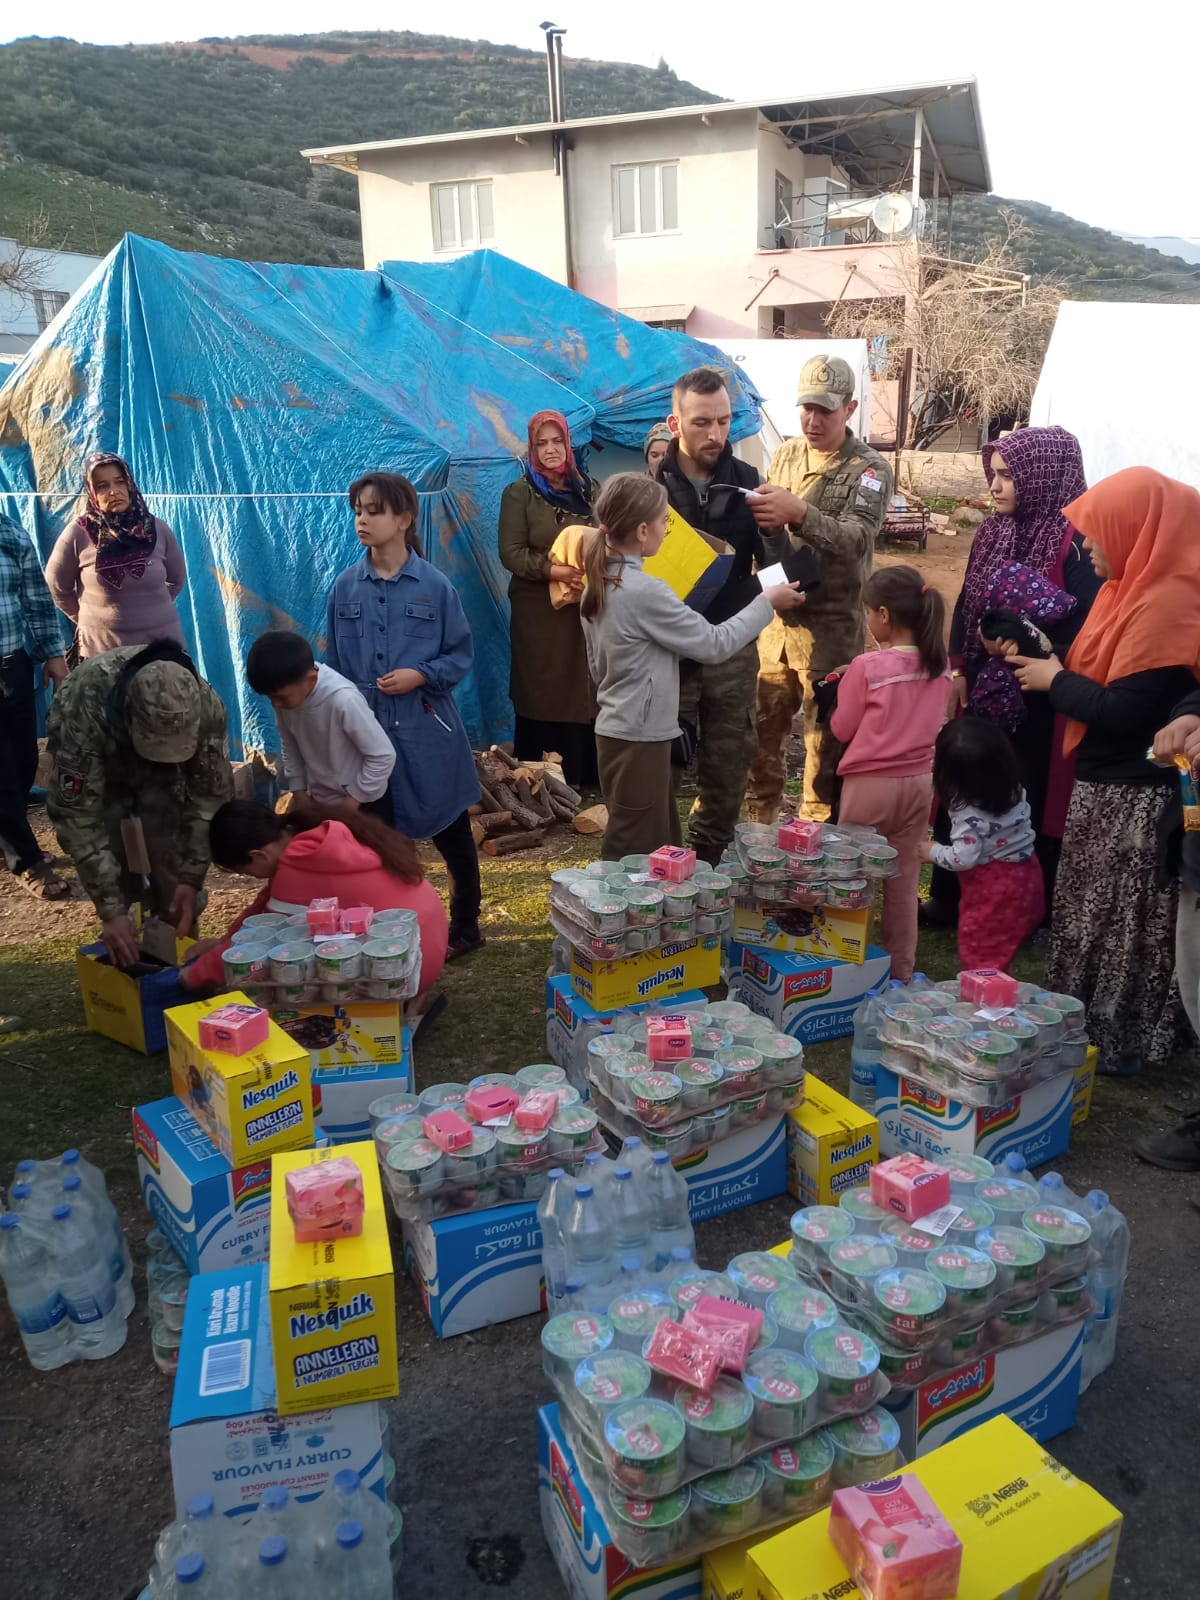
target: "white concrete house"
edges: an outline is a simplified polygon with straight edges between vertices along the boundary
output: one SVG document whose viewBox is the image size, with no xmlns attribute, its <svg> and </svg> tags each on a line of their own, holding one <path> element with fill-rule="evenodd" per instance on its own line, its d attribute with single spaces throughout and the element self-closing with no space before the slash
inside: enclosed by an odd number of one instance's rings
<svg viewBox="0 0 1200 1600">
<path fill-rule="evenodd" d="M 309 161 L 350 171 L 358 177 L 365 266 L 391 259 L 436 261 L 486 244 L 631 316 L 707 338 L 822 336 L 828 311 L 842 299 L 902 295 L 911 277 L 912 240 L 937 225 L 939 248 L 952 249 L 952 195 L 987 192 L 991 182 L 975 79 L 796 97 L 785 103 L 726 103 L 306 150 Z"/>
<path fill-rule="evenodd" d="M 31 266 L 31 285 L 23 294 L 0 288 L 0 360 L 15 361 L 22 357 L 70 298 L 101 262 L 102 257 L 62 251 L 28 248 L 24 253 Z M 21 248 L 15 239 L 0 236 L 0 260 L 12 260 Z"/>
</svg>

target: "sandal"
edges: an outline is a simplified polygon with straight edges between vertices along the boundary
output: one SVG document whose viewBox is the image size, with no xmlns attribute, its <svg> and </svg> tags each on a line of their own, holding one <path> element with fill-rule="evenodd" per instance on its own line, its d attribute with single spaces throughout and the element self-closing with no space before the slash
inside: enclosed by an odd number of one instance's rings
<svg viewBox="0 0 1200 1600">
<path fill-rule="evenodd" d="M 15 874 L 15 880 L 30 896 L 50 902 L 61 902 L 71 898 L 71 887 L 67 880 L 57 875 L 43 860 L 35 864 L 23 872 Z"/>
</svg>

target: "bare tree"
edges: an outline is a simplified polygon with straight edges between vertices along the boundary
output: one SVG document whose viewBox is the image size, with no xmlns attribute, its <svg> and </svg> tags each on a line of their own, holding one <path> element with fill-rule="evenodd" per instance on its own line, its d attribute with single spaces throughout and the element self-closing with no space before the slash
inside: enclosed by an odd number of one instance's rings
<svg viewBox="0 0 1200 1600">
<path fill-rule="evenodd" d="M 1049 276 L 1033 280 L 1018 267 L 1018 249 L 1028 229 L 1013 213 L 1004 212 L 1005 236 L 992 238 L 979 262 L 952 260 L 936 254 L 925 241 L 916 241 L 908 256 L 901 292 L 891 299 L 842 302 L 827 320 L 833 336 L 886 340 L 888 377 L 899 378 L 906 367 L 906 352 L 912 352 L 910 385 L 899 447 L 925 448 L 954 425 L 973 417 L 983 428 L 993 416 L 1026 416 L 1065 287 Z"/>
<path fill-rule="evenodd" d="M 10 254 L 0 256 L 0 290 L 27 300 L 45 284 L 50 264 L 43 253 L 51 248 L 48 244 L 50 221 L 48 213 L 42 208 L 26 223 L 22 238 L 14 240 L 14 247 Z"/>
</svg>

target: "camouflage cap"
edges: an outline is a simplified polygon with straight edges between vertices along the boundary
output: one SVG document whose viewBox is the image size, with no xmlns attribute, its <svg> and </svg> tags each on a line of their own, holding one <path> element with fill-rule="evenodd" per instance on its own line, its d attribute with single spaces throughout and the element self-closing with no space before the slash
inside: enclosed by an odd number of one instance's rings
<svg viewBox="0 0 1200 1600">
<path fill-rule="evenodd" d="M 673 441 L 674 436 L 667 422 L 661 420 L 651 428 L 645 438 L 642 452 L 647 455 L 652 444 L 656 442 L 665 442 L 669 444 Z"/>
<path fill-rule="evenodd" d="M 126 695 L 126 706 L 131 738 L 135 750 L 143 759 L 166 764 L 182 763 L 190 760 L 198 748 L 201 712 L 199 683 L 191 671 L 175 661 L 154 661 L 135 673 L 130 681 Z"/>
<path fill-rule="evenodd" d="M 843 358 L 816 356 L 804 364 L 800 377 L 797 405 L 812 404 L 831 411 L 851 401 L 854 396 L 855 382 L 853 370 Z"/>
</svg>

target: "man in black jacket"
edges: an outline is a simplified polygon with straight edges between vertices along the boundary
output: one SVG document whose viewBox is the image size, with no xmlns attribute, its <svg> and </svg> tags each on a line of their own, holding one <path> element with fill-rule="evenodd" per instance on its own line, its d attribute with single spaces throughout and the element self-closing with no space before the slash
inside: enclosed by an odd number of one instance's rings
<svg viewBox="0 0 1200 1600">
<path fill-rule="evenodd" d="M 753 468 L 735 458 L 728 441 L 732 404 L 722 375 L 712 368 L 698 368 L 684 375 L 674 386 L 669 427 L 674 438 L 655 475 L 666 489 L 671 507 L 694 529 L 730 547 L 734 559 L 724 586 L 703 610 L 708 621 L 719 624 L 743 608 L 752 596 L 746 588 L 756 563 L 766 566 L 772 558 L 742 490 L 755 490 L 762 480 Z M 752 643 L 721 665 L 680 664 L 680 719 L 685 731 L 698 725 L 697 764 L 698 795 L 689 818 L 688 842 L 700 858 L 715 864 L 731 840 L 757 746 L 754 717 L 758 663 L 757 645 Z"/>
</svg>

